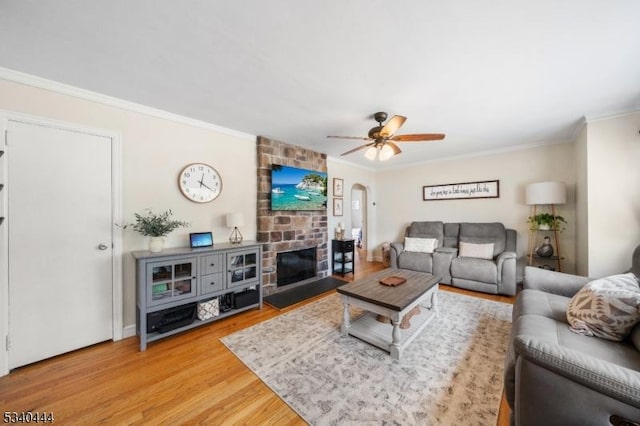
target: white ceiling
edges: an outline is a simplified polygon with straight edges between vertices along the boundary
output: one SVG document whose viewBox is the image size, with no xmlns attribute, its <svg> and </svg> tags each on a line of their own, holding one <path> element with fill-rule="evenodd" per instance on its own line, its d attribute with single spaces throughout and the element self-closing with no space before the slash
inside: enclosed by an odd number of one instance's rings
<svg viewBox="0 0 640 426">
<path fill-rule="evenodd" d="M 399 133 L 443 132 L 447 134 L 445 141 L 400 145 L 404 153 L 376 166 L 383 168 L 523 145 L 569 141 L 583 119 L 601 117 L 640 109 L 640 0 L 486 0 L 432 1 L 328 0 L 320 1 L 280 0 L 209 1 L 131 0 L 0 0 L 0 66 L 249 133 L 262 135 L 336 156 L 359 145 L 358 141 L 326 139 L 326 135 L 364 136 L 375 123 L 370 114 L 380 110 L 409 117 Z M 360 152 L 341 158 L 368 167 L 374 166 Z"/>
</svg>

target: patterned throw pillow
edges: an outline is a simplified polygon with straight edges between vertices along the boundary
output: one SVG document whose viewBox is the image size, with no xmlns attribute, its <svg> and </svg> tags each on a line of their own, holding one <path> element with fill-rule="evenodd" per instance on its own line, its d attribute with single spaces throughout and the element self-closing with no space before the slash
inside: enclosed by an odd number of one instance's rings
<svg viewBox="0 0 640 426">
<path fill-rule="evenodd" d="M 433 238 L 419 238 L 405 237 L 405 251 L 427 253 L 433 253 L 438 244 L 438 240 Z"/>
<path fill-rule="evenodd" d="M 463 242 L 459 242 L 459 257 L 470 257 L 490 260 L 493 259 L 494 243 L 479 244 Z"/>
<path fill-rule="evenodd" d="M 640 287 L 637 277 L 631 273 L 626 273 L 607 277 L 589 282 L 573 296 L 568 305 L 567 316 L 571 331 L 588 336 L 595 336 L 610 340 L 619 341 L 623 340 L 640 320 Z"/>
</svg>

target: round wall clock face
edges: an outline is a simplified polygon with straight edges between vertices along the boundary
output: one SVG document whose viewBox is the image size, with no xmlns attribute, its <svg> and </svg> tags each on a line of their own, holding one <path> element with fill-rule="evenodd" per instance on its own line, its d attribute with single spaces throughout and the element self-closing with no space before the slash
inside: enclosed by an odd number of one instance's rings
<svg viewBox="0 0 640 426">
<path fill-rule="evenodd" d="M 203 203 L 209 202 L 217 198 L 220 194 L 222 190 L 222 181 L 218 172 L 212 167 L 203 163 L 196 163 L 186 166 L 181 172 L 178 181 L 179 187 L 183 195 L 190 200 L 194 202 Z"/>
</svg>

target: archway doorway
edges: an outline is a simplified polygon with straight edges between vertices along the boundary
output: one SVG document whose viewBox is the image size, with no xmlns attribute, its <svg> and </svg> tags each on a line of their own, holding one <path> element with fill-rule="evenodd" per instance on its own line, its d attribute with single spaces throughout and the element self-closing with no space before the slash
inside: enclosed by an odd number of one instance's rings
<svg viewBox="0 0 640 426">
<path fill-rule="evenodd" d="M 355 183 L 351 189 L 351 220 L 352 236 L 354 239 L 359 257 L 363 257 L 366 258 L 367 240 L 367 192 L 365 186 Z"/>
</svg>

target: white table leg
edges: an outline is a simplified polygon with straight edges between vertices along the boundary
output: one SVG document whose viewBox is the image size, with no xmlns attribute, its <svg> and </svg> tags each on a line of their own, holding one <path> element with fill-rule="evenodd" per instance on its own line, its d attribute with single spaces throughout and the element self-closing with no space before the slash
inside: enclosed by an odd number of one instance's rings
<svg viewBox="0 0 640 426">
<path fill-rule="evenodd" d="M 399 360 L 401 356 L 402 351 L 401 346 L 401 342 L 400 327 L 401 319 L 396 320 L 392 319 L 391 322 L 393 326 L 392 335 L 392 342 L 390 346 L 390 354 L 393 359 Z"/>
<path fill-rule="evenodd" d="M 436 317 L 440 316 L 439 315 L 438 306 L 438 302 L 437 291 L 434 291 L 431 298 L 431 302 L 432 308 L 435 312 Z"/>
<path fill-rule="evenodd" d="M 344 296 L 342 296 L 343 302 L 343 318 L 341 326 L 341 331 L 344 336 L 348 336 L 348 331 L 350 327 L 350 311 L 348 298 Z"/>
</svg>

